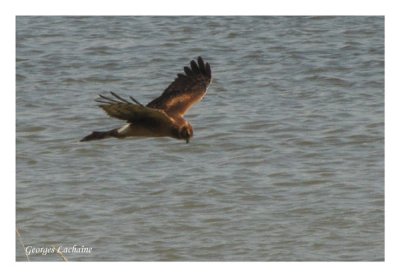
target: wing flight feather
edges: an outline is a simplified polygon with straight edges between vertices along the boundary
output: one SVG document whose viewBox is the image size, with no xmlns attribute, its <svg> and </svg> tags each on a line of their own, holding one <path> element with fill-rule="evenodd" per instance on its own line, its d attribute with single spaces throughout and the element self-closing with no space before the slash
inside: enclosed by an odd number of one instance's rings
<svg viewBox="0 0 400 277">
<path fill-rule="evenodd" d="M 116 98 L 114 99 L 107 96 L 101 95 L 96 101 L 100 103 L 99 107 L 100 107 L 110 116 L 118 119 L 125 120 L 129 122 L 133 122 L 143 120 L 155 120 L 166 123 L 170 123 L 172 119 L 162 110 L 146 107 L 141 104 L 136 100 L 132 97 L 129 97 L 136 103 L 132 103 L 121 97 L 115 93 L 111 92 L 109 93 Z"/>
<path fill-rule="evenodd" d="M 190 108 L 204 97 L 211 82 L 211 69 L 209 63 L 205 63 L 201 57 L 198 57 L 197 62 L 193 59 L 190 63 L 190 67 L 185 66 L 184 69 L 185 74 L 179 73 L 176 78 L 165 90 L 162 95 L 147 104 L 147 107 L 164 110 L 168 115 L 178 115 L 183 116 Z"/>
</svg>

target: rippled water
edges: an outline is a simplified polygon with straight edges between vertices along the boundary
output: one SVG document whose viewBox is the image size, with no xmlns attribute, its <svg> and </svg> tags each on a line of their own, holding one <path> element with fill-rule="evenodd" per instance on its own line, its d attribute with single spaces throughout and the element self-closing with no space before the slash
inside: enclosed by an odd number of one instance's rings
<svg viewBox="0 0 400 277">
<path fill-rule="evenodd" d="M 105 260 L 285 261 L 308 260 L 384 260 L 384 17 L 17 17 L 16 50 L 17 157 L 16 176 L 16 225 L 26 246 L 41 248 L 82 246 L 91 248 L 90 253 L 64 253 L 68 260 L 96 261 Z M 104 130 L 120 126 L 122 122 L 108 117 L 94 103 L 97 93 L 112 90 L 123 96 L 131 95 L 145 103 L 159 95 L 190 60 L 200 55 L 212 65 L 214 80 L 205 99 L 185 116 L 194 126 L 195 136 L 189 144 L 169 138 L 111 140 L 83 143 L 77 141 L 94 130 Z M 30 260 L 61 260 L 60 254 L 30 255 Z M 24 249 L 16 238 L 16 261 L 26 261 Z"/>
</svg>

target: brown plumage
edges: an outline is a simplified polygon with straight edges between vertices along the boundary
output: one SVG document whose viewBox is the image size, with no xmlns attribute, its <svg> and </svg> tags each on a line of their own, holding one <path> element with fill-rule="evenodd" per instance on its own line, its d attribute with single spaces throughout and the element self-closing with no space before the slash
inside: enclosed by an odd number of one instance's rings
<svg viewBox="0 0 400 277">
<path fill-rule="evenodd" d="M 193 134 L 193 129 L 190 123 L 183 118 L 184 114 L 195 104 L 202 100 L 206 93 L 212 79 L 210 65 L 204 62 L 202 58 L 198 57 L 197 62 L 192 60 L 189 67 L 184 67 L 185 74 L 178 74 L 176 79 L 170 84 L 160 96 L 149 103 L 145 106 L 141 104 L 134 98 L 130 97 L 131 102 L 112 92 L 110 97 L 101 95 L 96 101 L 102 104 L 99 105 L 109 116 L 129 122 L 120 128 L 113 129 L 108 131 L 95 131 L 91 134 L 83 138 L 81 141 L 88 141 L 113 137 L 117 138 L 134 137 L 162 137 L 166 136 L 178 139 L 184 139 L 188 143 Z"/>
</svg>

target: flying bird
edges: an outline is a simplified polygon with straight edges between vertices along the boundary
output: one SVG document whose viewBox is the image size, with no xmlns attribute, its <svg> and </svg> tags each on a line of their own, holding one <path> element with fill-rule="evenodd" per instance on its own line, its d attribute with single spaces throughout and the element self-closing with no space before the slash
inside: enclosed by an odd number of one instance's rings
<svg viewBox="0 0 400 277">
<path fill-rule="evenodd" d="M 94 131 L 80 141 L 89 141 L 109 138 L 144 137 L 171 137 L 176 139 L 185 140 L 187 144 L 193 136 L 193 129 L 190 123 L 183 117 L 188 110 L 195 104 L 203 99 L 212 80 L 210 67 L 209 63 L 205 63 L 201 57 L 198 57 L 197 62 L 192 60 L 189 67 L 184 66 L 184 73 L 179 73 L 176 78 L 164 91 L 160 96 L 144 106 L 134 98 L 130 96 L 130 102 L 113 92 L 110 92 L 110 96 L 99 95 L 99 98 L 95 100 L 100 103 L 100 107 L 110 116 L 118 119 L 127 121 L 127 123 L 121 127 L 106 131 Z"/>
</svg>

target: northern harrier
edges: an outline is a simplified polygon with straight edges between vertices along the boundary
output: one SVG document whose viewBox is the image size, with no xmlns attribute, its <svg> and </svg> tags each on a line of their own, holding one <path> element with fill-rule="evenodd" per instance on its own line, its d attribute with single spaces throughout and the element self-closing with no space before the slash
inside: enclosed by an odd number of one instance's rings
<svg viewBox="0 0 400 277">
<path fill-rule="evenodd" d="M 86 141 L 102 139 L 114 137 L 116 138 L 137 137 L 169 137 L 186 140 L 187 144 L 193 135 L 193 129 L 190 123 L 183 118 L 184 114 L 195 104 L 200 101 L 204 97 L 211 82 L 211 72 L 210 65 L 204 62 L 202 58 L 198 56 L 197 63 L 193 59 L 190 63 L 190 67 L 185 66 L 184 69 L 185 74 L 178 74 L 176 78 L 165 90 L 160 96 L 144 106 L 132 97 L 130 102 L 123 98 L 112 92 L 110 97 L 101 95 L 96 101 L 102 104 L 98 105 L 110 116 L 119 119 L 129 122 L 121 127 L 106 131 L 94 131 L 80 141 Z"/>
</svg>

